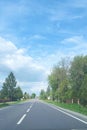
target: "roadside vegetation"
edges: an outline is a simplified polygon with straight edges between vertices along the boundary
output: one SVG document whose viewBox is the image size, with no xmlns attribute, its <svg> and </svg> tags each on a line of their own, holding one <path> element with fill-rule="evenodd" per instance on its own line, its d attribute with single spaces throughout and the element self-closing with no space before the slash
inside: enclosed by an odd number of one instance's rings
<svg viewBox="0 0 87 130">
<path fill-rule="evenodd" d="M 32 93 L 30 97 L 29 93 L 25 92 L 23 94 L 23 92 L 20 86 L 17 86 L 17 82 L 15 77 L 12 71 L 7 77 L 3 83 L 2 88 L 0 91 L 0 108 L 3 107 L 8 106 L 13 104 L 17 104 L 25 101 L 29 99 L 35 98 L 36 94 L 34 93 Z"/>
<path fill-rule="evenodd" d="M 15 104 L 19 104 L 26 101 L 27 100 L 19 100 L 17 101 L 12 101 L 0 103 L 0 108 L 9 106 Z"/>
<path fill-rule="evenodd" d="M 8 76 L 3 83 L 2 88 L 0 92 L 0 102 L 16 101 L 19 100 L 23 97 L 23 93 L 20 87 L 21 86 L 17 86 L 17 82 L 15 77 L 13 73 L 11 72 Z"/>
<path fill-rule="evenodd" d="M 12 105 L 13 104 L 17 104 L 22 102 L 20 101 L 13 101 L 11 102 L 6 102 L 0 103 L 0 108 Z"/>
<path fill-rule="evenodd" d="M 76 112 L 86 115 L 87 115 L 87 108 L 79 104 L 79 105 L 74 103 L 74 104 L 63 103 L 57 102 L 55 100 L 55 102 L 51 100 L 44 100 L 48 103 L 50 103 L 63 108 L 66 109 Z"/>
<path fill-rule="evenodd" d="M 83 113 L 87 114 L 86 108 L 87 110 L 87 56 L 75 56 L 71 61 L 69 58 L 61 59 L 61 61 L 56 65 L 52 68 L 51 72 L 48 77 L 48 87 L 46 91 L 42 90 L 41 90 L 40 94 L 40 98 L 46 100 L 46 99 L 51 100 L 52 100 L 52 103 L 56 104 L 62 107 L 77 111 Z"/>
<path fill-rule="evenodd" d="M 0 103 L 0 108 L 5 107 L 10 105 L 7 103 Z"/>
</svg>

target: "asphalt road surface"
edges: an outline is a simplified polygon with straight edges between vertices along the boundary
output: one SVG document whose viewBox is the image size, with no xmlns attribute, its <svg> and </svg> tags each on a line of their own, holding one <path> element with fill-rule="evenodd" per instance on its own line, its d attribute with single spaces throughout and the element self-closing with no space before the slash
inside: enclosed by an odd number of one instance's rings
<svg viewBox="0 0 87 130">
<path fill-rule="evenodd" d="M 46 104 L 38 100 L 31 100 L 31 101 L 15 105 L 10 106 L 5 108 L 0 109 L 0 130 L 87 130 L 87 121 L 75 116 L 56 107 L 51 105 Z"/>
</svg>

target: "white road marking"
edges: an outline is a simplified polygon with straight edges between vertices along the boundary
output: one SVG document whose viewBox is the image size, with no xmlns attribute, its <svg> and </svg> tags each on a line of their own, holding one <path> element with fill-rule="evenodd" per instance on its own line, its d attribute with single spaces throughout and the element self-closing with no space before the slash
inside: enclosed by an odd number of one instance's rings
<svg viewBox="0 0 87 130">
<path fill-rule="evenodd" d="M 79 119 L 79 118 L 68 113 L 55 107 L 53 106 L 51 106 L 48 104 L 46 104 L 50 106 L 50 107 L 59 111 L 75 119 L 80 121 L 81 122 L 85 124 L 87 124 L 87 122 L 81 119 Z"/>
<path fill-rule="evenodd" d="M 33 103 L 27 111 L 28 112 L 31 110 Z"/>
<path fill-rule="evenodd" d="M 17 125 L 21 124 L 21 123 L 24 119 L 26 116 L 26 115 L 25 113 L 17 123 Z"/>
<path fill-rule="evenodd" d="M 85 124 L 87 124 L 87 122 L 75 116 L 73 116 L 73 115 L 68 113 L 63 110 L 61 110 L 55 106 L 51 106 L 51 105 L 42 101 L 40 101 L 41 103 L 46 104 L 50 107 L 63 113 L 79 121 Z M 61 107 L 61 109 L 62 109 L 62 108 Z"/>
<path fill-rule="evenodd" d="M 31 110 L 32 106 L 32 104 L 30 107 Z"/>
<path fill-rule="evenodd" d="M 30 107 L 27 111 L 28 113 L 30 111 Z"/>
<path fill-rule="evenodd" d="M 32 103 L 30 107 L 34 106 L 33 105 L 33 103 Z"/>
<path fill-rule="evenodd" d="M 17 123 L 17 125 L 21 124 L 21 123 L 24 119 L 26 116 L 26 115 L 25 113 Z M 28 108 L 26 112 L 28 113 L 31 109 L 33 105 L 33 104 L 29 107 L 31 108 Z"/>
</svg>

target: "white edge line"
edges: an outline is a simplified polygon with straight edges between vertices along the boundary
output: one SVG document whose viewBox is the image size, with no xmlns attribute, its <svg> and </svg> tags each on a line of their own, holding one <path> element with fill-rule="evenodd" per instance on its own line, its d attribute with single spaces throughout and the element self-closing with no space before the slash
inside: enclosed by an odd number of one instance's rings
<svg viewBox="0 0 87 130">
<path fill-rule="evenodd" d="M 72 115 L 64 111 L 57 108 L 46 103 L 46 104 L 52 108 L 57 110 L 73 118 L 80 121 L 81 122 L 85 124 L 87 124 L 87 122 L 83 120 L 78 118 L 78 117 Z"/>
<path fill-rule="evenodd" d="M 21 124 L 21 123 L 26 116 L 26 114 L 24 114 L 18 122 L 17 125 Z"/>
<path fill-rule="evenodd" d="M 81 119 L 79 119 L 79 118 L 72 115 L 66 112 L 64 112 L 64 111 L 54 107 L 49 105 L 50 107 L 59 111 L 75 119 L 81 121 L 79 122 L 84 122 L 82 123 L 87 124 L 87 122 Z"/>
</svg>

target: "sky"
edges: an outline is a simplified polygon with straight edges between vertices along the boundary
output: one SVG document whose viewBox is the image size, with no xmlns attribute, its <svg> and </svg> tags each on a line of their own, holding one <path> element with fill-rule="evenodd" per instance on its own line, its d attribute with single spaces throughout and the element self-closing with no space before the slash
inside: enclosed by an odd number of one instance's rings
<svg viewBox="0 0 87 130">
<path fill-rule="evenodd" d="M 60 60 L 61 58 L 65 58 L 67 57 L 71 58 L 77 55 L 87 55 L 87 0 L 0 0 L 0 88 L 2 88 L 2 85 L 5 80 L 5 79 L 11 71 L 13 72 L 15 76 L 19 86 L 22 88 L 23 92 L 34 93 L 38 95 L 41 90 L 42 89 L 46 90 L 46 89 L 48 85 L 47 78 L 50 73 L 53 66 L 57 64 Z"/>
</svg>

